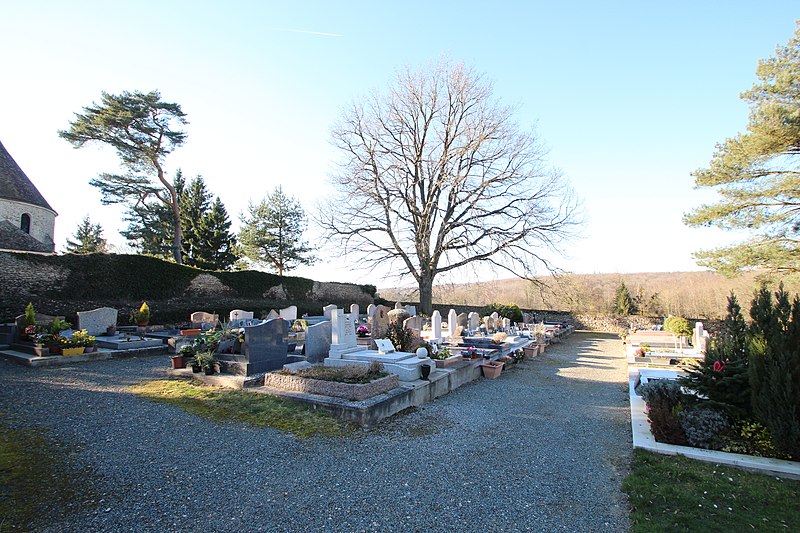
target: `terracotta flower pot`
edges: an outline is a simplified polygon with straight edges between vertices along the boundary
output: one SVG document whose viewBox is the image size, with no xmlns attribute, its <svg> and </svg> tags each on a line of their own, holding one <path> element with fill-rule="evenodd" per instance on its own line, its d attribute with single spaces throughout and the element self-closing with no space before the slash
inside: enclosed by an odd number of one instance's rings
<svg viewBox="0 0 800 533">
<path fill-rule="evenodd" d="M 172 369 L 180 369 L 185 368 L 185 363 L 184 356 L 182 355 L 176 355 L 171 357 Z"/>
<path fill-rule="evenodd" d="M 494 361 L 486 361 L 480 365 L 483 373 L 484 377 L 488 379 L 496 379 L 500 374 L 502 370 L 504 365 L 502 362 Z"/>
</svg>

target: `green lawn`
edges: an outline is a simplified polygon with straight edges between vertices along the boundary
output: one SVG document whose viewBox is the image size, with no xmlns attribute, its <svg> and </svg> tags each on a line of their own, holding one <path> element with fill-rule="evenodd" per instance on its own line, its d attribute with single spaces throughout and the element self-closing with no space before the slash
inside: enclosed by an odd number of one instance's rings
<svg viewBox="0 0 800 533">
<path fill-rule="evenodd" d="M 269 427 L 293 433 L 297 437 L 304 438 L 316 435 L 334 436 L 349 433 L 351 426 L 325 413 L 297 403 L 268 395 L 239 390 L 207 386 L 182 380 L 153 380 L 130 387 L 133 393 L 150 400 L 179 407 L 190 413 L 217 421 L 229 421 L 247 423 L 252 425 Z"/>
<path fill-rule="evenodd" d="M 750 473 L 727 466 L 697 461 L 680 456 L 667 456 L 634 449 L 631 473 L 625 480 L 622 487 L 629 497 L 633 509 L 631 517 L 633 532 L 672 532 L 676 531 L 699 532 L 779 531 L 783 532 L 800 531 L 800 481 L 779 479 L 770 476 Z"/>
<path fill-rule="evenodd" d="M 56 519 L 75 509 L 96 507 L 100 498 L 92 493 L 92 473 L 74 468 L 69 459 L 69 452 L 58 443 L 50 439 L 41 430 L 12 428 L 5 424 L 0 424 L 0 531 L 26 531 L 50 524 Z"/>
</svg>

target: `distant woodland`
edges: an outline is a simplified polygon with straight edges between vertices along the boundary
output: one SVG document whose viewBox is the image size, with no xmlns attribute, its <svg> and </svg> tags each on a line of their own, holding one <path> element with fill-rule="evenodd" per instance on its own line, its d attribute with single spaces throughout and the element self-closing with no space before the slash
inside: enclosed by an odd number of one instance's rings
<svg viewBox="0 0 800 533">
<path fill-rule="evenodd" d="M 800 276 L 785 276 L 753 271 L 730 278 L 708 271 L 698 272 L 668 272 L 621 274 L 570 274 L 557 277 L 541 277 L 538 284 L 517 278 L 465 284 L 434 285 L 433 303 L 482 306 L 494 302 L 508 304 L 514 303 L 525 309 L 564 311 L 579 313 L 605 314 L 613 311 L 616 291 L 621 282 L 625 284 L 638 307 L 638 314 L 655 317 L 673 315 L 702 319 L 718 319 L 724 316 L 727 296 L 734 290 L 746 315 L 754 290 L 764 283 L 773 291 L 782 280 L 790 294 L 800 293 Z M 388 300 L 417 301 L 416 289 L 381 288 L 378 295 Z"/>
</svg>

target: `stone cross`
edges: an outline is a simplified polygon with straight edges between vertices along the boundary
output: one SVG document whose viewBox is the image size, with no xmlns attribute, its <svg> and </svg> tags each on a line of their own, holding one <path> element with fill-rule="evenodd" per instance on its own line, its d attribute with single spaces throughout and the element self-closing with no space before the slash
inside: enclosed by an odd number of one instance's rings
<svg viewBox="0 0 800 533">
<path fill-rule="evenodd" d="M 442 339 L 442 329 L 441 325 L 442 321 L 440 312 L 438 310 L 434 310 L 431 316 L 432 338 L 435 339 Z"/>
</svg>

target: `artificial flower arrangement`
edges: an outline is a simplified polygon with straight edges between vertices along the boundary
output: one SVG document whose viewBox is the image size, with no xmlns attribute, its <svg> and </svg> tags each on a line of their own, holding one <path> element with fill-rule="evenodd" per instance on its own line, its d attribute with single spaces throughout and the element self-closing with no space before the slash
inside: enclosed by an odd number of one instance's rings
<svg viewBox="0 0 800 533">
<path fill-rule="evenodd" d="M 361 325 L 356 328 L 356 334 L 360 337 L 365 337 L 369 335 L 370 333 L 369 329 L 365 326 Z"/>
</svg>

